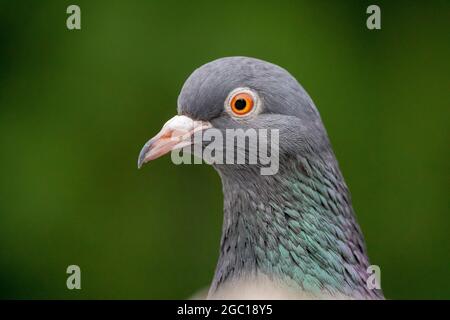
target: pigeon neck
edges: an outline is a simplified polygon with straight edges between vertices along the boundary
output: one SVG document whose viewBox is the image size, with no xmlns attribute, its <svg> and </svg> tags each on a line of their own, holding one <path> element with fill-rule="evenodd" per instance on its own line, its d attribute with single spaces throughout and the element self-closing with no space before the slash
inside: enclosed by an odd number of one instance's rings
<svg viewBox="0 0 450 320">
<path fill-rule="evenodd" d="M 368 262 L 363 237 L 354 216 L 349 193 L 333 155 L 327 160 L 312 160 L 300 157 L 283 161 L 283 165 L 278 174 L 271 176 L 260 176 L 258 170 L 241 171 L 232 173 L 219 170 L 222 179 L 224 195 L 224 217 L 220 251 L 220 255 L 210 293 L 214 293 L 220 286 L 228 281 L 259 274 L 276 278 L 300 291 L 316 295 L 328 294 L 360 298 L 377 298 L 382 296 L 381 291 L 368 289 L 366 283 Z"/>
</svg>

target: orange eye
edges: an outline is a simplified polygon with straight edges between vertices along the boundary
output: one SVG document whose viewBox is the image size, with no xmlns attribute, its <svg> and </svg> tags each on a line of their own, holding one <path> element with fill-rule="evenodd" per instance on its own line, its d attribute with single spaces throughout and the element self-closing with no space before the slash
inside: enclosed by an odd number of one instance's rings
<svg viewBox="0 0 450 320">
<path fill-rule="evenodd" d="M 231 104 L 230 102 L 231 109 L 235 114 L 240 116 L 244 115 L 248 113 L 253 109 L 254 105 L 254 100 L 251 94 L 244 92 L 243 92 L 236 94 L 231 100 Z"/>
</svg>

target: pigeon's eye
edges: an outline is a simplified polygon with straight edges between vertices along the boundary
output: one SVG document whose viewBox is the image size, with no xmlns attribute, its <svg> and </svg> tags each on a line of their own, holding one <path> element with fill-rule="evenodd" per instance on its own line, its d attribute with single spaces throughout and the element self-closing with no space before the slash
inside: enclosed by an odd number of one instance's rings
<svg viewBox="0 0 450 320">
<path fill-rule="evenodd" d="M 253 109 L 254 105 L 254 100 L 252 95 L 246 92 L 242 92 L 234 95 L 231 100 L 230 105 L 231 109 L 233 113 L 239 116 L 245 115 L 247 114 Z"/>
<path fill-rule="evenodd" d="M 261 100 L 257 92 L 249 88 L 245 87 L 238 87 L 230 92 L 227 97 L 224 104 L 225 110 L 226 112 L 235 118 L 241 118 L 245 119 L 251 116 L 253 116 L 261 112 Z"/>
</svg>

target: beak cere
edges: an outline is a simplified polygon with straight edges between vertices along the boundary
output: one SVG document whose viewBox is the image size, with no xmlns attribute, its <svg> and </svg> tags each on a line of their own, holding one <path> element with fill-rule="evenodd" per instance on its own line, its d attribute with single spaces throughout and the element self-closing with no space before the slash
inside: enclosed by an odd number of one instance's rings
<svg viewBox="0 0 450 320">
<path fill-rule="evenodd" d="M 211 128 L 211 123 L 204 121 L 196 121 L 186 116 L 180 115 L 175 116 L 165 123 L 163 127 L 159 133 L 145 144 L 140 153 L 138 160 L 138 168 L 141 168 L 143 164 L 162 156 L 173 150 L 176 150 L 190 145 L 194 143 L 193 139 L 192 139 L 195 132 Z"/>
</svg>

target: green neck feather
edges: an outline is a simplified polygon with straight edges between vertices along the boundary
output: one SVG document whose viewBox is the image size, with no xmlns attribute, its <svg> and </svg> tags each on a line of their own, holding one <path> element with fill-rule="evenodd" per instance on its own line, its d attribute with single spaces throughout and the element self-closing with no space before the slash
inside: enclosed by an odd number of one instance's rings
<svg viewBox="0 0 450 320">
<path fill-rule="evenodd" d="M 301 157 L 285 160 L 278 174 L 271 176 L 261 176 L 257 169 L 244 170 L 229 175 L 225 170 L 219 170 L 222 178 L 224 195 L 224 218 L 221 243 L 220 255 L 211 290 L 212 293 L 225 282 L 237 279 L 242 276 L 259 272 L 279 279 L 301 291 L 316 294 L 343 295 L 356 298 L 382 298 L 381 290 L 369 290 L 366 284 L 368 263 L 363 237 L 354 215 L 349 193 L 334 157 L 330 156 L 327 160 L 318 159 L 313 161 Z"/>
</svg>

